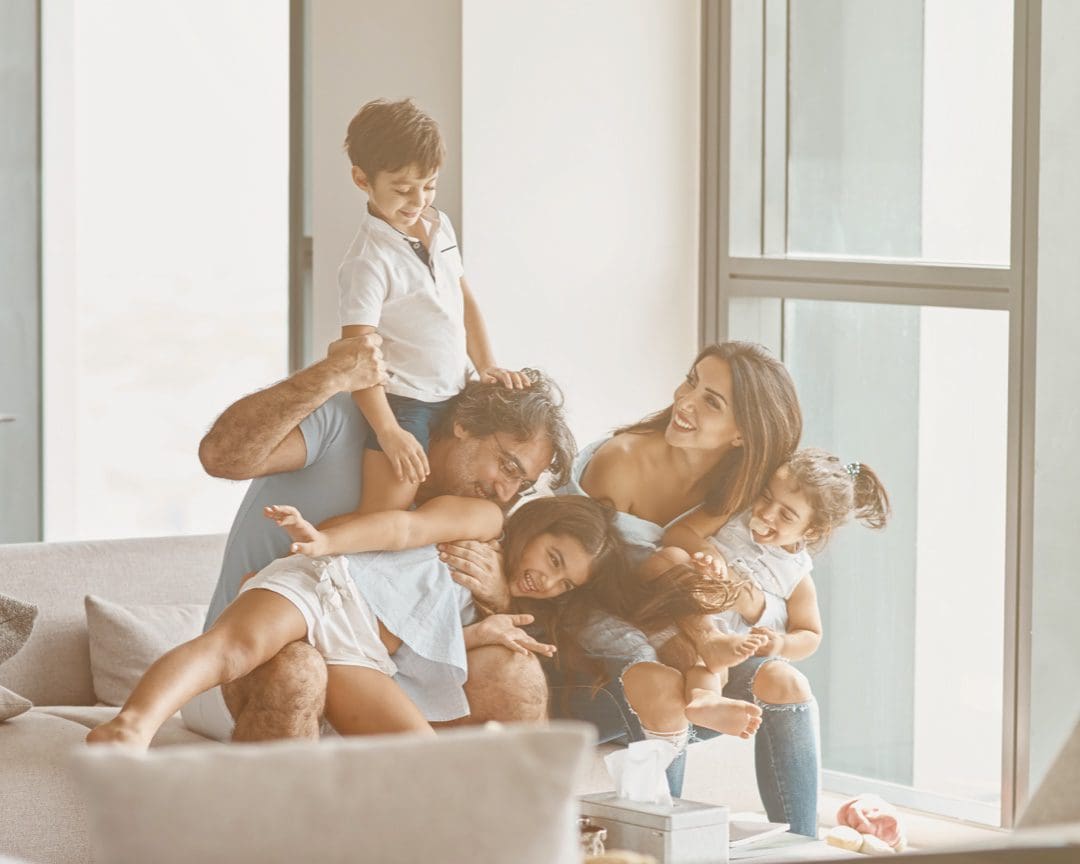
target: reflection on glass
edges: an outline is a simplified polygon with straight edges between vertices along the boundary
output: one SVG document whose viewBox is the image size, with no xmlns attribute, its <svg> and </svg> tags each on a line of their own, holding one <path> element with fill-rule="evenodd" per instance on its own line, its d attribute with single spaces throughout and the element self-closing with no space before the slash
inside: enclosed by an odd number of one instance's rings
<svg viewBox="0 0 1080 864">
<path fill-rule="evenodd" d="M 999 801 L 1000 783 L 1005 517 L 1008 320 L 1007 312 L 783 300 L 783 352 L 798 388 L 805 417 L 804 445 L 822 446 L 846 461 L 864 461 L 882 476 L 892 499 L 893 519 L 882 533 L 853 525 L 843 528 L 815 562 L 814 572 L 825 626 L 822 648 L 802 665 L 822 705 L 823 768 L 994 806 Z"/>
<path fill-rule="evenodd" d="M 767 0 L 736 0 L 732 6 L 730 241 L 732 255 L 869 257 L 1008 266 L 1011 180 L 1012 3 L 1007 0 L 827 0 L 803 3 L 774 3 Z"/>
</svg>

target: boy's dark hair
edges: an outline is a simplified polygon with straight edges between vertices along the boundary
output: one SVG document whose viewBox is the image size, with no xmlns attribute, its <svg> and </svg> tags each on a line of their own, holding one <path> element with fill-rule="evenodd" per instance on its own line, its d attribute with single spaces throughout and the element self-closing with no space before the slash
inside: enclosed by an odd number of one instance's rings
<svg viewBox="0 0 1080 864">
<path fill-rule="evenodd" d="M 425 178 L 438 170 L 445 158 L 445 146 L 437 123 L 410 99 L 395 101 L 377 99 L 364 104 L 349 123 L 344 145 L 352 164 L 359 167 L 371 181 L 380 171 L 395 171 L 414 164 Z"/>
<path fill-rule="evenodd" d="M 528 389 L 510 389 L 499 383 L 468 382 L 461 392 L 453 398 L 431 431 L 432 438 L 445 439 L 452 436 L 454 423 L 459 423 L 471 436 L 484 437 L 497 432 L 506 434 L 518 441 L 526 441 L 541 433 L 549 437 L 554 453 L 550 469 L 553 487 L 563 486 L 569 480 L 570 470 L 576 451 L 576 444 L 566 420 L 562 393 L 550 378 L 538 370 L 524 370 L 531 383 Z"/>
</svg>

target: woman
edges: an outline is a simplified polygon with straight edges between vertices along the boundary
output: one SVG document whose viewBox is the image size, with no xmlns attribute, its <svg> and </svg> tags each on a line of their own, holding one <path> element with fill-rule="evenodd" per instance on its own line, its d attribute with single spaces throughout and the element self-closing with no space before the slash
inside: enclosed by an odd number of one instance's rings
<svg viewBox="0 0 1080 864">
<path fill-rule="evenodd" d="M 765 349 L 752 343 L 729 342 L 704 348 L 676 392 L 671 406 L 585 448 L 576 458 L 570 483 L 560 492 L 587 495 L 618 510 L 618 524 L 638 564 L 659 547 L 665 535 L 685 514 L 703 505 L 712 513 L 736 514 L 747 507 L 797 445 L 801 432 L 801 411 L 788 370 Z M 795 833 L 816 834 L 818 758 L 817 707 L 805 677 L 785 662 L 754 656 L 734 667 L 723 693 L 729 700 L 761 706 L 760 727 L 754 745 L 759 790 L 770 820 L 788 822 Z M 598 615 L 584 637 L 589 652 L 606 660 L 612 681 L 600 691 L 575 685 L 565 699 L 553 698 L 554 707 L 600 726 L 602 739 L 660 737 L 678 744 L 694 731 L 699 739 L 717 734 L 709 729 L 689 730 L 685 717 L 648 716 L 646 693 L 665 684 L 657 675 L 657 655 L 642 632 L 610 616 Z M 681 792 L 686 757 L 682 753 L 667 773 L 673 795 Z M 750 707 L 742 709 L 746 734 L 752 733 L 756 716 Z"/>
</svg>

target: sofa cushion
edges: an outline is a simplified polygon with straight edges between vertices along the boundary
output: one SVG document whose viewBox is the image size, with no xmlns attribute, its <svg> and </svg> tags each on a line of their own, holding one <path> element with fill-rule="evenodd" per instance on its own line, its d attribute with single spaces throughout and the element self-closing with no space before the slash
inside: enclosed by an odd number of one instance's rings
<svg viewBox="0 0 1080 864">
<path fill-rule="evenodd" d="M 0 722 L 5 721 L 24 713 L 32 707 L 32 703 L 15 693 L 0 685 Z"/>
<path fill-rule="evenodd" d="M 193 861 L 324 862 L 427 862 L 465 860 L 478 864 L 561 864 L 580 861 L 572 787 L 580 762 L 596 738 L 591 726 L 560 722 L 548 728 L 511 727 L 501 730 L 452 730 L 431 738 L 404 735 L 331 739 L 319 743 L 291 741 L 249 745 L 162 748 L 142 754 L 117 747 L 87 748 L 76 755 L 76 769 L 88 809 L 92 847 L 98 861 L 189 864 Z"/>
<path fill-rule="evenodd" d="M 0 593 L 0 663 L 7 661 L 21 649 L 29 637 L 38 611 L 37 607 Z"/>
<path fill-rule="evenodd" d="M 116 716 L 119 708 L 108 706 L 49 706 L 38 709 L 39 711 L 74 722 L 82 726 L 88 731 Z M 152 747 L 164 747 L 189 744 L 220 743 L 189 730 L 184 724 L 178 713 L 167 720 L 156 733 L 151 744 Z"/>
<path fill-rule="evenodd" d="M 22 858 L 37 864 L 88 864 L 90 856 L 82 799 L 69 772 L 70 753 L 77 749 L 89 749 L 82 744 L 87 731 L 85 727 L 36 708 L 0 725 L 0 853 Z"/>
<path fill-rule="evenodd" d="M 0 544 L 0 566 L 4 591 L 38 607 L 39 613 L 32 635 L 19 654 L 0 667 L 0 683 L 39 705 L 93 705 L 95 701 L 90 668 L 84 597 L 88 594 L 122 599 L 130 603 L 207 603 L 216 585 L 226 536 L 218 535 L 61 543 Z"/>
<path fill-rule="evenodd" d="M 85 599 L 91 668 L 95 695 L 100 702 L 115 706 L 122 705 L 147 668 L 162 655 L 172 648 L 201 634 L 208 606 L 198 604 L 120 604 L 89 594 Z"/>
</svg>

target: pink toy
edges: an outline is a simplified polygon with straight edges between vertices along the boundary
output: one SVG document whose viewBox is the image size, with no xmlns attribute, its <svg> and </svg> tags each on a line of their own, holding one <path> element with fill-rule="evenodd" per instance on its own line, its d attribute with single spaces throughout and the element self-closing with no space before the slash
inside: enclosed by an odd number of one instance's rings
<svg viewBox="0 0 1080 864">
<path fill-rule="evenodd" d="M 899 817 L 894 807 L 879 796 L 872 794 L 864 794 L 843 803 L 837 813 L 837 824 L 848 826 L 863 834 L 875 836 L 899 851 L 905 844 L 904 834 Z"/>
</svg>

